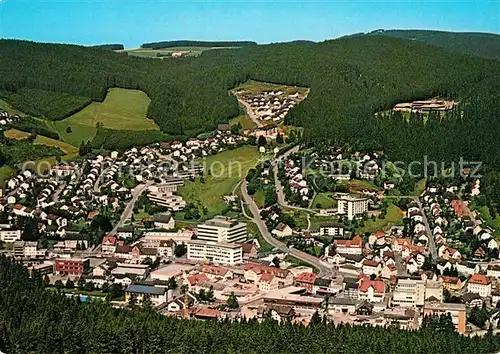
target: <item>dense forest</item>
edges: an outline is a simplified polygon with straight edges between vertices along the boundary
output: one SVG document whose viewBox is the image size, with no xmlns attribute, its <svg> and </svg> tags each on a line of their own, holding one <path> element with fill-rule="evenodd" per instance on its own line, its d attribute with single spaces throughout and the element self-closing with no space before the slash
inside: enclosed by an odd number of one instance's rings
<svg viewBox="0 0 500 354">
<path fill-rule="evenodd" d="M 41 277 L 28 278 L 27 269 L 0 255 L 0 336 L 0 351 L 8 353 L 274 353 L 335 353 L 339 354 L 402 353 L 455 353 L 492 353 L 500 347 L 500 339 L 488 333 L 485 338 L 470 338 L 458 335 L 453 329 L 450 318 L 445 317 L 424 321 L 423 329 L 416 331 L 404 331 L 391 327 L 385 328 L 362 326 L 334 326 L 323 322 L 320 316 L 314 316 L 311 325 L 306 327 L 289 323 L 281 325 L 269 318 L 260 324 L 254 320 L 244 320 L 240 322 L 183 320 L 166 317 L 156 313 L 149 308 L 129 310 L 112 308 L 107 303 L 99 301 L 84 304 L 53 291 L 46 291 Z"/>
<path fill-rule="evenodd" d="M 46 117 L 52 120 L 61 120 L 79 111 L 92 102 L 91 98 L 76 96 L 66 93 L 61 92 L 35 89 L 20 89 L 14 92 L 10 91 L 0 92 L 0 96 L 9 102 L 24 113 L 36 116 Z"/>
<path fill-rule="evenodd" d="M 122 44 L 99 44 L 101 45 L 96 45 L 92 47 L 97 48 L 109 50 L 122 50 L 124 49 L 124 45 Z"/>
<path fill-rule="evenodd" d="M 25 89 L 57 91 L 102 102 L 109 86 L 144 90 L 151 99 L 148 115 L 158 124 L 163 132 L 176 137 L 189 137 L 214 129 L 217 123 L 225 122 L 239 114 L 237 99 L 227 91 L 248 79 L 310 87 L 309 97 L 290 112 L 286 123 L 305 127 L 304 139 L 310 144 L 330 144 L 345 145 L 358 149 L 383 149 L 391 160 L 411 161 L 415 159 L 421 161 L 424 155 L 431 159 L 448 163 L 460 157 L 470 161 L 483 161 L 496 168 L 500 168 L 500 155 L 496 153 L 496 145 L 500 137 L 500 129 L 496 129 L 499 113 L 500 61 L 490 60 L 455 54 L 423 43 L 378 35 L 347 38 L 317 43 L 292 43 L 251 46 L 231 50 L 207 51 L 197 58 L 178 58 L 174 60 L 156 60 L 132 57 L 98 49 L 67 45 L 56 45 L 7 40 L 0 41 L 0 91 L 18 93 Z M 436 96 L 459 100 L 461 109 L 438 119 L 425 120 L 416 116 L 406 119 L 393 115 L 389 117 L 376 114 L 391 108 L 396 103 Z"/>
<path fill-rule="evenodd" d="M 465 32 L 459 33 L 441 31 L 423 30 L 376 30 L 367 35 L 379 35 L 390 36 L 410 40 L 414 40 L 446 49 L 458 53 L 493 59 L 500 59 L 500 35 L 491 33 L 477 33 L 473 32 L 469 33 Z"/>
<path fill-rule="evenodd" d="M 146 145 L 168 140 L 169 136 L 162 132 L 157 130 L 142 130 L 138 131 L 126 130 L 117 130 L 102 128 L 98 128 L 96 135 L 92 141 L 92 147 L 96 149 L 102 148 L 109 150 L 122 150 L 134 147 Z"/>
<path fill-rule="evenodd" d="M 176 41 L 166 41 L 147 43 L 142 44 L 140 48 L 158 49 L 178 47 L 205 47 L 209 48 L 218 47 L 234 47 L 253 46 L 258 44 L 252 41 L 202 41 L 180 40 Z"/>
</svg>

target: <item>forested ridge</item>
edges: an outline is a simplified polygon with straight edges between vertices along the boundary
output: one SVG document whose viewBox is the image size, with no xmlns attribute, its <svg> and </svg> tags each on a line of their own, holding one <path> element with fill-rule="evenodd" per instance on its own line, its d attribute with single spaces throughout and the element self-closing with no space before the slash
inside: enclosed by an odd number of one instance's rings
<svg viewBox="0 0 500 354">
<path fill-rule="evenodd" d="M 199 58 L 177 58 L 173 60 L 155 60 L 131 57 L 99 49 L 65 45 L 40 44 L 7 40 L 0 41 L 0 92 L 19 92 L 25 88 L 60 92 L 101 101 L 110 86 L 143 90 L 151 99 L 148 115 L 153 118 L 165 133 L 175 136 L 192 136 L 213 129 L 217 123 L 226 122 L 239 113 L 236 98 L 228 94 L 228 90 L 249 79 L 282 84 L 305 86 L 311 88 L 308 98 L 290 112 L 287 123 L 305 127 L 305 141 L 312 144 L 343 144 L 355 148 L 378 149 L 386 151 L 391 159 L 408 161 L 428 155 L 430 159 L 448 162 L 461 155 L 466 159 L 484 161 L 496 168 L 500 167 L 500 156 L 495 151 L 496 143 L 500 138 L 500 131 L 497 127 L 500 80 L 500 61 L 491 60 L 456 54 L 418 42 L 382 36 L 361 36 L 317 43 L 291 43 L 251 46 L 231 50 L 205 51 Z M 415 117 L 409 120 L 376 116 L 377 112 L 389 109 L 396 103 L 437 96 L 459 100 L 465 112 L 450 113 L 445 119 L 433 119 L 429 125 Z"/>
<path fill-rule="evenodd" d="M 177 40 L 175 41 L 165 41 L 145 43 L 141 45 L 141 48 L 158 49 L 177 47 L 205 47 L 209 48 L 214 47 L 237 47 L 250 46 L 257 45 L 257 43 L 252 41 L 203 41 L 181 40 Z"/>
<path fill-rule="evenodd" d="M 115 309 L 100 301 L 82 304 L 54 291 L 45 290 L 41 277 L 30 279 L 25 268 L 0 255 L 0 351 L 8 353 L 272 353 L 334 353 L 338 354 L 403 353 L 455 353 L 492 353 L 499 348 L 499 338 L 488 334 L 483 338 L 470 338 L 459 335 L 453 331 L 451 323 L 446 318 L 432 323 L 417 331 L 405 331 L 394 328 L 386 328 L 363 326 L 335 326 L 316 321 L 307 327 L 288 323 L 281 325 L 274 321 L 267 320 L 260 324 L 256 320 L 236 322 L 184 320 L 169 318 L 146 309 L 137 310 Z"/>
<path fill-rule="evenodd" d="M 493 59 L 500 59 L 500 35 L 492 33 L 463 32 L 459 33 L 441 31 L 425 30 L 376 30 L 367 35 L 379 35 L 390 36 L 410 40 L 414 40 L 433 45 L 458 53 Z"/>
</svg>

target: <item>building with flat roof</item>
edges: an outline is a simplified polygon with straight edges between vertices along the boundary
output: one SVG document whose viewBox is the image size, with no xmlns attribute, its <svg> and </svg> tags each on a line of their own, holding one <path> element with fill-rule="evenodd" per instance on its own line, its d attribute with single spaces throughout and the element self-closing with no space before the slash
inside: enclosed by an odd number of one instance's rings
<svg viewBox="0 0 500 354">
<path fill-rule="evenodd" d="M 90 269 L 90 264 L 89 259 L 71 258 L 67 259 L 56 259 L 55 264 L 56 275 L 69 275 L 80 276 Z"/>
<path fill-rule="evenodd" d="M 393 292 L 393 296 L 392 303 L 395 305 L 408 307 L 411 306 L 423 306 L 425 299 L 425 281 L 421 280 L 411 279 L 398 279 L 397 283 Z"/>
<path fill-rule="evenodd" d="M 235 265 L 243 262 L 243 253 L 242 246 L 238 244 L 226 242 L 210 242 L 198 240 L 192 240 L 187 243 L 187 259 L 192 260 L 210 262 L 221 264 Z"/>
<path fill-rule="evenodd" d="M 21 230 L 13 228 L 3 228 L 5 229 L 0 229 L 0 239 L 2 242 L 9 243 L 13 243 L 17 241 L 21 240 Z"/>
<path fill-rule="evenodd" d="M 337 208 L 337 213 L 340 215 L 347 215 L 348 220 L 352 220 L 356 217 L 359 216 L 368 211 L 368 198 L 364 198 L 356 197 L 349 195 L 342 195 L 337 198 L 338 203 Z"/>
<path fill-rule="evenodd" d="M 269 305 L 271 304 L 276 305 L 283 305 L 292 306 L 297 309 L 297 308 L 306 309 L 320 309 L 325 298 L 321 297 L 305 296 L 300 294 L 304 294 L 304 288 L 292 286 L 288 287 L 271 291 L 264 295 L 264 304 Z"/>
<path fill-rule="evenodd" d="M 216 217 L 203 223 L 198 225 L 197 230 L 197 239 L 205 241 L 218 242 L 244 242 L 247 238 L 247 227 L 246 223 L 239 222 L 238 220 L 223 216 L 216 216 Z"/>
<path fill-rule="evenodd" d="M 466 331 L 466 308 L 465 304 L 448 303 L 434 302 L 427 302 L 424 304 L 423 313 L 424 317 L 426 316 L 443 315 L 450 314 L 452 318 L 452 321 L 455 326 L 456 331 L 461 334 L 464 334 Z"/>
</svg>

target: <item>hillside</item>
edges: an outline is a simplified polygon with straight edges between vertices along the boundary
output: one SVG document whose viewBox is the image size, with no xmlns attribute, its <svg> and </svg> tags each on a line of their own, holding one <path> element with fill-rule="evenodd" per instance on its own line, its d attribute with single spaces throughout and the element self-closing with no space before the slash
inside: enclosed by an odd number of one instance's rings
<svg viewBox="0 0 500 354">
<path fill-rule="evenodd" d="M 371 35 L 381 35 L 422 42 L 427 44 L 437 46 L 455 52 L 463 54 L 492 59 L 500 59 L 500 35 L 489 33 L 465 32 L 460 33 L 452 32 L 424 30 L 377 30 L 368 34 Z"/>
<path fill-rule="evenodd" d="M 251 46 L 229 50 L 210 50 L 195 58 L 178 58 L 174 60 L 149 60 L 92 48 L 66 45 L 41 44 L 8 40 L 0 40 L 0 91 L 18 92 L 26 87 L 49 91 L 57 91 L 102 102 L 109 87 L 140 89 L 152 99 L 147 112 L 164 133 L 179 137 L 190 137 L 215 128 L 216 124 L 228 121 L 240 114 L 236 98 L 227 92 L 250 79 L 264 82 L 306 87 L 311 89 L 307 99 L 289 112 L 286 123 L 305 127 L 305 140 L 312 144 L 347 144 L 357 148 L 371 148 L 382 149 L 394 160 L 411 161 L 425 155 L 438 161 L 456 160 L 460 157 L 475 161 L 479 160 L 500 167 L 500 157 L 497 153 L 496 143 L 500 138 L 500 130 L 496 129 L 499 113 L 500 62 L 455 54 L 423 43 L 384 36 L 359 36 L 315 44 L 291 43 Z M 416 116 L 407 121 L 399 117 L 375 118 L 375 113 L 392 108 L 397 103 L 437 96 L 453 98 L 465 104 L 457 109 L 464 110 L 463 114 L 451 113 L 442 119 L 429 120 L 428 125 Z"/>
</svg>

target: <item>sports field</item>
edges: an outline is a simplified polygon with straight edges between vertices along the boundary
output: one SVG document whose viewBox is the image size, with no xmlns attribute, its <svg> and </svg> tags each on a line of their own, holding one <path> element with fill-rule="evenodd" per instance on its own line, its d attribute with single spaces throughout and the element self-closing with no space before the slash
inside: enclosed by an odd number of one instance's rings
<svg viewBox="0 0 500 354">
<path fill-rule="evenodd" d="M 96 133 L 98 124 L 106 128 L 121 130 L 160 130 L 154 121 L 146 117 L 147 112 L 150 101 L 149 97 L 142 91 L 116 88 L 111 88 L 103 102 L 94 102 L 75 114 L 61 121 L 48 122 L 47 124 L 60 135 L 63 140 L 78 147 L 82 141 L 92 140 Z"/>
</svg>

